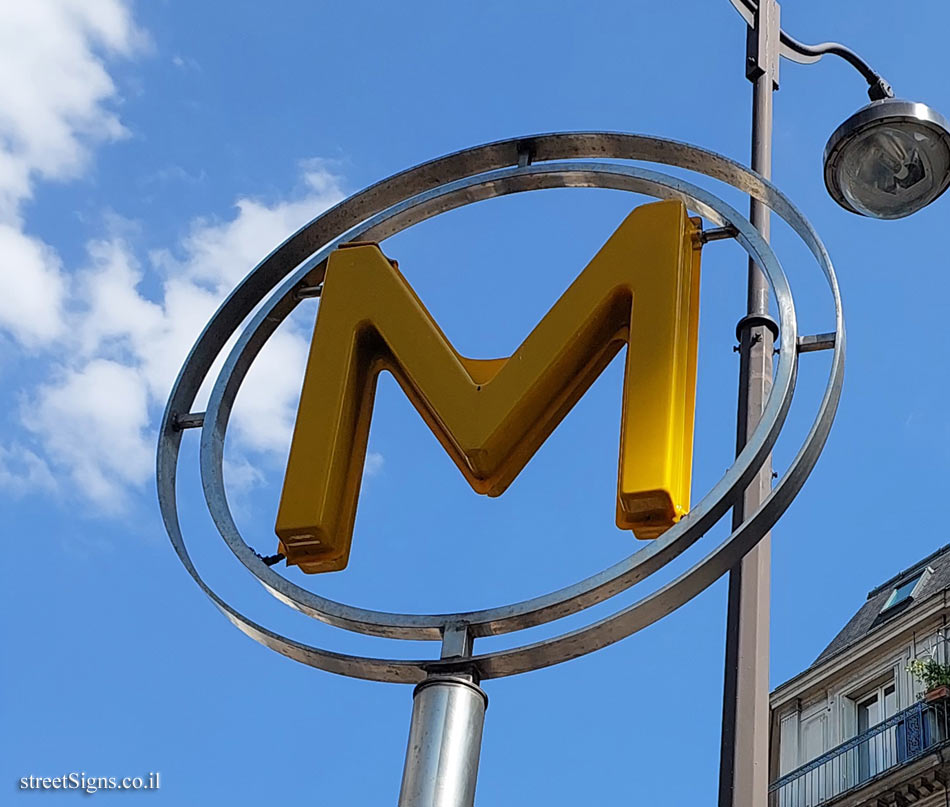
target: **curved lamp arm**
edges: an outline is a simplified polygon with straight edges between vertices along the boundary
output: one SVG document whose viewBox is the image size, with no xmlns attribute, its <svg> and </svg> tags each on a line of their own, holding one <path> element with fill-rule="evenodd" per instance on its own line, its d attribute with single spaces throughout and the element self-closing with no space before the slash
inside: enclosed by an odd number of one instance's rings
<svg viewBox="0 0 950 807">
<path fill-rule="evenodd" d="M 805 64 L 814 63 L 827 54 L 838 56 L 853 66 L 865 79 L 869 84 L 868 95 L 872 101 L 895 97 L 890 84 L 853 50 L 837 42 L 827 42 L 811 45 L 803 43 L 781 30 L 780 35 L 780 55 L 797 62 Z M 753 16 L 758 6 L 756 0 L 729 0 L 749 26 L 753 26 Z"/>
</svg>

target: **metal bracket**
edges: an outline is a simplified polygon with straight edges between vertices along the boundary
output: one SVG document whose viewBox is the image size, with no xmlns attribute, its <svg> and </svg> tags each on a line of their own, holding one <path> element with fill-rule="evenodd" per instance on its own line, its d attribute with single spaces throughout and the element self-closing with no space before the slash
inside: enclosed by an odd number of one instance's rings
<svg viewBox="0 0 950 807">
<path fill-rule="evenodd" d="M 470 658 L 473 651 L 473 638 L 466 623 L 450 623 L 443 628 L 441 658 L 445 659 L 454 658 Z"/>
<path fill-rule="evenodd" d="M 749 328 L 760 326 L 766 326 L 771 332 L 773 337 L 773 341 L 778 341 L 779 337 L 779 326 L 775 319 L 768 315 L 760 314 L 753 314 L 745 316 L 739 320 L 736 326 L 736 337 L 741 344 L 743 331 Z"/>
<path fill-rule="evenodd" d="M 518 151 L 518 167 L 523 168 L 529 166 L 533 161 L 535 148 L 533 140 L 526 140 L 518 143 L 517 147 Z"/>
<path fill-rule="evenodd" d="M 869 84 L 868 95 L 872 101 L 895 97 L 890 84 L 853 50 L 837 42 L 824 42 L 814 45 L 809 45 L 797 40 L 779 27 L 778 32 L 778 55 L 801 64 L 812 64 L 818 61 L 825 55 L 834 55 L 845 60 L 860 73 Z M 761 3 L 757 0 L 729 0 L 742 17 L 751 31 L 756 26 L 756 13 Z M 750 64 L 755 62 L 755 55 L 750 52 Z M 778 76 L 777 71 L 774 77 L 776 90 Z M 749 39 L 750 51 L 753 45 Z"/>
<path fill-rule="evenodd" d="M 876 80 L 870 84 L 868 91 L 868 95 L 871 101 L 883 100 L 894 97 L 894 92 L 889 82 L 879 75 Z"/>
<path fill-rule="evenodd" d="M 322 295 L 323 284 L 319 284 L 317 285 L 307 285 L 298 287 L 294 292 L 295 299 L 299 300 L 311 298 L 318 298 Z"/>
<path fill-rule="evenodd" d="M 733 239 L 738 235 L 738 230 L 730 224 L 726 226 L 701 230 L 696 236 L 701 244 L 705 244 L 710 242 L 722 240 Z"/>
<path fill-rule="evenodd" d="M 831 349 L 834 349 L 836 342 L 836 336 L 835 332 L 825 333 L 801 336 L 797 341 L 797 349 L 798 353 L 805 353 Z"/>
<path fill-rule="evenodd" d="M 172 421 L 172 427 L 174 431 L 181 431 L 187 429 L 203 427 L 205 412 L 193 412 L 175 415 Z"/>
<path fill-rule="evenodd" d="M 774 91 L 779 89 L 780 13 L 779 4 L 770 0 L 761 0 L 753 13 L 753 23 L 747 30 L 746 77 L 753 82 L 763 75 L 768 74 L 771 78 Z"/>
</svg>

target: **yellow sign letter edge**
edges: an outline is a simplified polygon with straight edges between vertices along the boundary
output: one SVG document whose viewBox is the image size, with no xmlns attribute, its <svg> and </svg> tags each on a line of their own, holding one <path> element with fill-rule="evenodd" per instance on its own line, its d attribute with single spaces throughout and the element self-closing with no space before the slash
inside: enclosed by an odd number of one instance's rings
<svg viewBox="0 0 950 807">
<path fill-rule="evenodd" d="M 510 358 L 483 360 L 460 357 L 396 267 L 374 244 L 338 248 L 328 261 L 275 528 L 288 563 L 310 573 L 344 569 L 348 561 L 378 374 L 388 369 L 475 491 L 492 496 L 500 495 L 623 345 L 627 344 L 618 480 L 617 525 L 641 538 L 655 538 L 677 521 L 689 508 L 696 374 L 700 250 L 696 226 L 680 201 L 663 201 L 638 207 L 631 213 Z"/>
</svg>

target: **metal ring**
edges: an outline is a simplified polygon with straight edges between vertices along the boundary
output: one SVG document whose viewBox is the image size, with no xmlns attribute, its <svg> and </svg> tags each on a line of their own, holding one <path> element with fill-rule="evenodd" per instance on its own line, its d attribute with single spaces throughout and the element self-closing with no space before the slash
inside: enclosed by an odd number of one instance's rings
<svg viewBox="0 0 950 807">
<path fill-rule="evenodd" d="M 159 496 L 166 527 L 177 553 L 198 584 L 239 628 L 267 646 L 309 665 L 342 674 L 387 681 L 418 681 L 429 671 L 451 672 L 459 661 L 388 661 L 348 656 L 305 646 L 264 629 L 225 604 L 199 577 L 183 544 L 175 504 L 175 476 L 181 434 L 173 429 L 176 414 L 188 412 L 202 379 L 230 333 L 270 289 L 309 252 L 331 240 L 330 232 L 347 233 L 348 227 L 387 207 L 401 190 L 418 190 L 417 197 L 440 185 L 446 174 L 465 177 L 506 165 L 517 165 L 519 154 L 529 150 L 535 162 L 576 157 L 598 157 L 651 160 L 697 170 L 734 185 L 775 209 L 803 238 L 823 269 L 834 299 L 836 319 L 836 341 L 829 382 L 812 430 L 788 471 L 757 512 L 709 556 L 672 583 L 617 614 L 573 633 L 520 648 L 465 659 L 487 677 L 511 674 L 583 654 L 618 639 L 650 623 L 680 605 L 714 581 L 751 547 L 786 508 L 814 465 L 829 430 L 840 392 L 844 352 L 844 333 L 837 285 L 828 255 L 813 230 L 787 198 L 760 177 L 728 159 L 692 146 L 643 136 L 606 133 L 551 134 L 490 144 L 444 157 L 392 177 L 355 196 L 316 219 L 282 245 L 238 286 L 208 325 L 185 364 L 171 396 L 162 426 L 158 459 Z M 594 577 L 599 601 L 618 591 L 607 578 L 629 559 Z M 579 595 L 567 612 L 547 611 L 551 619 L 593 604 Z M 294 280 L 320 268 L 312 258 L 295 274 Z M 783 311 L 783 338 L 790 333 L 785 321 L 794 313 Z M 293 280 L 272 301 L 280 302 Z M 518 182 L 518 171 L 509 171 L 511 182 Z M 514 623 L 501 625 L 508 630 L 520 628 Z M 780 356 L 795 355 L 795 350 L 783 350 Z M 415 626 L 431 633 L 436 626 Z M 785 366 L 794 370 L 794 357 Z"/>
<path fill-rule="evenodd" d="M 301 611 L 331 625 L 371 635 L 414 640 L 439 639 L 444 624 L 465 624 L 473 636 L 496 635 L 537 625 L 580 611 L 634 585 L 693 545 L 729 508 L 735 497 L 748 486 L 777 437 L 793 393 L 796 332 L 791 292 L 774 253 L 747 219 L 708 192 L 683 181 L 640 168 L 613 164 L 568 162 L 494 171 L 450 183 L 389 208 L 348 233 L 347 239 L 381 240 L 429 217 L 462 205 L 515 192 L 555 187 L 596 186 L 682 200 L 718 224 L 735 224 L 739 240 L 774 281 L 777 305 L 783 320 L 781 351 L 771 398 L 758 427 L 733 465 L 703 499 L 691 508 L 689 517 L 608 570 L 554 592 L 522 602 L 484 610 L 447 614 L 419 615 L 386 613 L 333 602 L 293 583 L 263 563 L 242 538 L 229 509 L 223 477 L 223 448 L 231 407 L 250 366 L 262 346 L 299 301 L 294 291 L 309 268 L 304 265 L 258 310 L 227 358 L 209 398 L 201 442 L 201 477 L 210 514 L 227 545 L 274 596 Z M 307 262 L 321 265 L 333 249 L 330 245 Z"/>
</svg>

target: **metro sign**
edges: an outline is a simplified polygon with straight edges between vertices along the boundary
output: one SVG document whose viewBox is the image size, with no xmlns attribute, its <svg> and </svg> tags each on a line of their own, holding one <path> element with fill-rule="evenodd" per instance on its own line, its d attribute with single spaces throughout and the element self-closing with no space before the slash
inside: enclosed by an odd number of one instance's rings
<svg viewBox="0 0 950 807">
<path fill-rule="evenodd" d="M 642 539 L 654 539 L 678 521 L 689 509 L 698 339 L 700 228 L 680 201 L 662 201 L 635 208 L 510 358 L 473 360 L 458 354 L 397 268 L 375 244 L 357 243 L 341 246 L 328 259 L 276 524 L 280 553 L 306 573 L 342 570 L 348 563 L 378 374 L 389 370 L 476 493 L 500 496 L 620 349 L 627 347 L 621 426 L 616 524 Z"/>
</svg>

